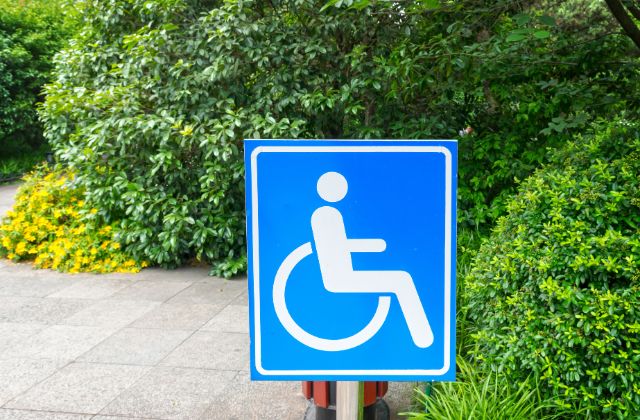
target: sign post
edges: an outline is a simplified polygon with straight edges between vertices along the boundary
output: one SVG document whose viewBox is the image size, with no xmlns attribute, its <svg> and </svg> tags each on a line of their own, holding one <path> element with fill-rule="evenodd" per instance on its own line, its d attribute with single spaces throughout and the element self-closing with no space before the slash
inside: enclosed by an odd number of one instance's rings
<svg viewBox="0 0 640 420">
<path fill-rule="evenodd" d="M 364 391 L 363 386 L 363 382 L 347 381 L 338 381 L 337 383 L 336 420 L 362 420 L 363 416 L 363 395 Z"/>
<path fill-rule="evenodd" d="M 338 417 L 351 420 L 358 394 L 361 380 L 455 380 L 455 235 L 457 143 L 453 141 L 283 140 L 245 140 L 251 355 L 251 378 L 255 380 L 338 380 Z"/>
</svg>

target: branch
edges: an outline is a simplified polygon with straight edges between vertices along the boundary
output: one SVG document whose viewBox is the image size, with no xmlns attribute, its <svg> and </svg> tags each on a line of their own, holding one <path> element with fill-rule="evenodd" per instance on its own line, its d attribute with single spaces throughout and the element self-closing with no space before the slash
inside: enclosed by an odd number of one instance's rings
<svg viewBox="0 0 640 420">
<path fill-rule="evenodd" d="M 640 20 L 640 9 L 636 6 L 635 6 L 634 2 L 630 1 L 625 4 L 627 8 L 636 19 Z"/>
<path fill-rule="evenodd" d="M 623 29 L 635 44 L 640 49 L 640 29 L 636 25 L 625 9 L 624 6 L 620 0 L 605 0 L 610 10 Z"/>
</svg>

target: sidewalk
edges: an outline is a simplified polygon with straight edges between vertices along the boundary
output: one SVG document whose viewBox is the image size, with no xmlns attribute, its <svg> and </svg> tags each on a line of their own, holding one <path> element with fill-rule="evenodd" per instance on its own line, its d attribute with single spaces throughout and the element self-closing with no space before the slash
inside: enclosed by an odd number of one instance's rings
<svg viewBox="0 0 640 420">
<path fill-rule="evenodd" d="M 165 419 L 302 419 L 307 403 L 302 395 L 300 382 L 250 382 L 249 377 L 249 348 L 246 279 L 226 280 L 208 276 L 205 268 L 184 268 L 176 270 L 147 269 L 138 274 L 93 275 L 89 274 L 69 275 L 46 270 L 33 270 L 29 264 L 15 264 L 0 259 L 0 419 L 58 420 L 79 419 L 115 420 L 124 418 Z M 414 383 L 391 383 L 386 400 L 394 412 L 407 410 Z M 0 186 L 0 215 L 10 207 L 16 186 Z"/>
</svg>

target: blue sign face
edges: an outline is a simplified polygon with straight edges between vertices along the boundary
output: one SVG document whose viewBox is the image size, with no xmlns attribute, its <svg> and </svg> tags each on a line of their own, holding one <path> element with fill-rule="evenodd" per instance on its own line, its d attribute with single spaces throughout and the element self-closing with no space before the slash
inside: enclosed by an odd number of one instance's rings
<svg viewBox="0 0 640 420">
<path fill-rule="evenodd" d="M 251 378 L 261 380 L 455 380 L 455 233 L 457 143 L 453 141 L 245 140 L 251 352 Z"/>
</svg>

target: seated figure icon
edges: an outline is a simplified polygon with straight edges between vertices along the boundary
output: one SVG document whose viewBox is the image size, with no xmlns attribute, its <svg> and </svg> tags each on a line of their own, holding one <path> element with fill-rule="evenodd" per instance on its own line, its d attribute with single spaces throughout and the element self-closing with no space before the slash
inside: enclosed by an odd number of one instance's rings
<svg viewBox="0 0 640 420">
<path fill-rule="evenodd" d="M 347 237 L 343 217 L 338 209 L 329 205 L 325 205 L 315 210 L 311 217 L 311 228 L 324 288 L 331 293 L 378 294 L 378 309 L 369 324 L 358 333 L 350 337 L 341 339 L 327 339 L 314 336 L 305 331 L 293 320 L 286 307 L 284 290 L 288 278 L 296 264 L 312 253 L 311 244 L 307 242 L 296 249 L 284 260 L 277 272 L 273 291 L 274 305 L 278 318 L 287 331 L 300 342 L 316 349 L 327 351 L 338 351 L 356 347 L 367 341 L 376 334 L 386 319 L 390 305 L 390 294 L 396 296 L 413 342 L 418 348 L 427 348 L 434 342 L 433 333 L 411 275 L 404 271 L 370 271 L 354 270 L 351 253 L 359 252 L 374 253 L 386 251 L 386 242 L 382 239 L 356 239 Z M 337 203 L 347 195 L 348 183 L 344 176 L 337 172 L 326 172 L 317 181 L 317 192 L 322 199 L 329 203 Z"/>
</svg>

